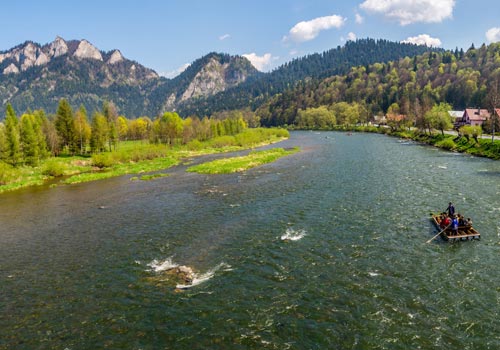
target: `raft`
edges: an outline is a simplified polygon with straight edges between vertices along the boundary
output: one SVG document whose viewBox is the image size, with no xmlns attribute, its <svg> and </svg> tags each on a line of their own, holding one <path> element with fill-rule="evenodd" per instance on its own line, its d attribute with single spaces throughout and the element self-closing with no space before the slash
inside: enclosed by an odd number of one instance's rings
<svg viewBox="0 0 500 350">
<path fill-rule="evenodd" d="M 480 233 L 475 229 L 471 226 L 459 226 L 457 235 L 454 234 L 451 228 L 446 229 L 441 233 L 441 237 L 446 241 L 453 242 L 459 241 L 476 240 L 480 240 Z M 440 225 L 441 219 L 440 215 L 432 214 L 432 220 L 435 225 L 440 232 L 442 229 Z"/>
</svg>

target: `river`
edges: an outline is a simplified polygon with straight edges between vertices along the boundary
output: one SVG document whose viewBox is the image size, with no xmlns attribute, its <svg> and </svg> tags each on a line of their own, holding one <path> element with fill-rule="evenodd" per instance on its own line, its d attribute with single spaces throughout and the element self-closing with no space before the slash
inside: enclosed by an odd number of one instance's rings
<svg viewBox="0 0 500 350">
<path fill-rule="evenodd" d="M 130 181 L 130 176 L 77 185 L 31 188 L 0 195 L 0 349 L 414 349 L 500 349 L 500 162 L 447 152 L 419 144 L 376 134 L 347 134 L 331 132 L 292 132 L 289 140 L 268 147 L 301 147 L 301 152 L 243 173 L 228 175 L 200 175 L 185 172 L 187 164 L 165 170 L 170 176 L 150 181 Z M 482 240 L 450 244 L 438 239 L 428 244 L 424 243 L 437 232 L 428 218 L 431 212 L 444 210 L 451 199 L 459 212 L 472 218 Z M 159 271 L 169 264 L 191 266 L 197 273 L 193 287 L 181 291 Z M 195 164 L 221 155 L 192 159 Z"/>
</svg>

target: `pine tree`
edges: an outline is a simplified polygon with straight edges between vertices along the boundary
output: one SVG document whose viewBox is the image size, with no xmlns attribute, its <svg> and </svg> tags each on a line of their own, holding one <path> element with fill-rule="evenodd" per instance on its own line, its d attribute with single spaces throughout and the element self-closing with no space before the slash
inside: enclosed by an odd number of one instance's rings
<svg viewBox="0 0 500 350">
<path fill-rule="evenodd" d="M 32 115 L 28 114 L 24 114 L 21 116 L 20 131 L 20 138 L 25 162 L 27 165 L 36 166 L 38 163 L 40 151 L 38 141 L 34 131 L 33 125 L 34 119 Z"/>
<path fill-rule="evenodd" d="M 6 155 L 6 161 L 12 165 L 17 166 L 22 160 L 22 159 L 19 128 L 18 124 L 18 120 L 16 115 L 10 103 L 6 106 L 5 131 Z"/>
<path fill-rule="evenodd" d="M 73 112 L 71 107 L 66 99 L 61 99 L 57 111 L 55 121 L 55 126 L 59 137 L 61 141 L 61 147 L 68 149 L 69 153 L 74 154 L 76 149 L 76 135 L 74 122 L 73 117 Z"/>
</svg>

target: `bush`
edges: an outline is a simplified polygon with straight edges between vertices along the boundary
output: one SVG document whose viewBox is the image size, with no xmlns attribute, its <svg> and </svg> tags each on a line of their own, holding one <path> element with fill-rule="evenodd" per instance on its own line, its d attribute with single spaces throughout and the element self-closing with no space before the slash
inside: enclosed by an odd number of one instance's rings
<svg viewBox="0 0 500 350">
<path fill-rule="evenodd" d="M 54 158 L 47 160 L 44 164 L 42 168 L 42 174 L 45 175 L 55 177 L 60 177 L 64 175 L 65 171 L 67 168 L 66 164 L 61 162 Z"/>
<path fill-rule="evenodd" d="M 202 149 L 203 148 L 203 144 L 199 140 L 195 139 L 188 142 L 186 146 L 188 150 L 193 151 L 197 151 Z"/>
<path fill-rule="evenodd" d="M 98 154 L 94 154 L 92 157 L 92 162 L 93 166 L 95 166 L 99 168 L 105 168 L 110 167 L 115 164 L 116 161 L 113 158 L 111 154 L 107 153 L 102 153 Z"/>
<path fill-rule="evenodd" d="M 449 150 L 452 150 L 456 148 L 456 145 L 454 141 L 450 138 L 446 138 L 436 142 L 435 146 L 442 148 Z"/>
<path fill-rule="evenodd" d="M 236 145 L 236 141 L 234 137 L 226 135 L 227 136 L 223 136 L 217 137 L 215 138 L 210 141 L 210 145 L 215 148 L 219 148 L 231 146 L 235 146 Z"/>
<path fill-rule="evenodd" d="M 0 161 L 0 185 L 5 185 L 11 182 L 15 177 L 15 173 L 13 167 L 5 163 Z"/>
</svg>

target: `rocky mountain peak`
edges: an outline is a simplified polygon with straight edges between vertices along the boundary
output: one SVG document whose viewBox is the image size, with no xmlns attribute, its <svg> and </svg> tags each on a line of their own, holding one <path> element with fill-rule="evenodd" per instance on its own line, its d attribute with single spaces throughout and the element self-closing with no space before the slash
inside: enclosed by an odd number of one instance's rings
<svg viewBox="0 0 500 350">
<path fill-rule="evenodd" d="M 65 40 L 61 37 L 57 36 L 55 40 L 49 45 L 48 55 L 51 57 L 57 57 L 66 54 L 68 51 L 68 46 Z"/>
<path fill-rule="evenodd" d="M 82 59 L 93 59 L 101 61 L 103 61 L 102 55 L 100 51 L 94 46 L 91 43 L 84 39 L 84 40 L 80 41 L 76 50 L 73 55 L 75 57 Z"/>
<path fill-rule="evenodd" d="M 124 58 L 123 56 L 119 50 L 114 50 L 107 62 L 109 64 L 114 64 L 120 62 L 124 60 Z"/>
</svg>

